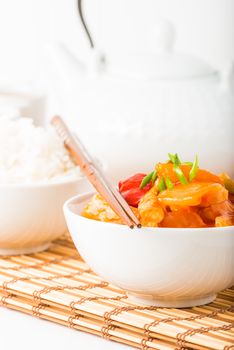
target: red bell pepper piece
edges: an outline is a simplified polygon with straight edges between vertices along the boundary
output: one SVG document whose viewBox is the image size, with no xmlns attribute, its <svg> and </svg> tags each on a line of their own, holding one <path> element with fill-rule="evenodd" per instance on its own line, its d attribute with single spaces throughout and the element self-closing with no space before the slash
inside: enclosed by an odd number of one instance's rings
<svg viewBox="0 0 234 350">
<path fill-rule="evenodd" d="M 147 174 L 144 174 L 138 173 L 124 180 L 120 181 L 119 182 L 118 187 L 119 185 L 119 191 L 121 194 L 125 199 L 129 205 L 134 207 L 138 207 L 140 200 L 144 195 L 152 187 L 152 183 L 151 182 L 146 185 L 143 189 L 140 189 L 140 186 L 143 179 L 146 175 Z"/>
</svg>

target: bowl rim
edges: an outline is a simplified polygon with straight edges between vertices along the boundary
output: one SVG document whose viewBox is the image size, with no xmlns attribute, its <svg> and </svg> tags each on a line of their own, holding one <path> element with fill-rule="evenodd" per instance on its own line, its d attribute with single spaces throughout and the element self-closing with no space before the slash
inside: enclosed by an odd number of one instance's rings
<svg viewBox="0 0 234 350">
<path fill-rule="evenodd" d="M 160 233 L 160 232 L 164 231 L 164 233 L 172 233 L 174 234 L 175 232 L 183 234 L 188 231 L 192 233 L 201 233 L 204 235 L 205 231 L 207 234 L 212 232 L 212 233 L 216 232 L 217 233 L 227 233 L 229 232 L 231 227 L 234 231 L 234 226 L 223 226 L 225 227 L 221 227 L 187 228 L 181 228 L 159 227 L 141 227 L 144 231 L 144 233 L 148 232 L 149 233 L 156 232 Z M 97 225 L 108 225 L 112 227 L 121 227 L 124 229 L 128 228 L 126 225 L 121 225 L 116 223 L 99 221 L 98 220 L 94 220 L 84 217 L 79 214 L 78 214 L 71 210 L 70 206 L 73 202 L 79 200 L 81 204 L 81 202 L 87 199 L 92 195 L 96 193 L 97 192 L 91 191 L 88 192 L 76 195 L 70 198 L 64 203 L 63 207 L 63 211 L 65 215 L 65 219 L 66 217 L 66 213 L 70 213 L 69 214 L 74 216 L 79 217 L 80 220 L 84 221 L 88 221 L 92 222 Z M 134 231 L 134 230 L 129 228 L 129 233 Z M 232 231 L 231 234 L 233 234 Z"/>
<path fill-rule="evenodd" d="M 0 190 L 3 189 L 14 189 L 18 188 L 23 189 L 40 188 L 44 188 L 60 186 L 82 182 L 88 181 L 87 180 L 83 175 L 79 175 L 79 176 L 75 178 L 74 176 L 72 177 L 67 176 L 67 178 L 62 177 L 57 180 L 44 180 L 32 182 L 33 181 L 29 182 L 9 183 L 0 183 Z"/>
</svg>

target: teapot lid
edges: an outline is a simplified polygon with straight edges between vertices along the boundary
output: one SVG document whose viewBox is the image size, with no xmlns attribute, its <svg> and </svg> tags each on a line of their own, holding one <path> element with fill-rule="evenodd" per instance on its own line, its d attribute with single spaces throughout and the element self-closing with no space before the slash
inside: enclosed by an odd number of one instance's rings
<svg viewBox="0 0 234 350">
<path fill-rule="evenodd" d="M 118 54 L 111 58 L 109 62 L 107 62 L 107 71 L 112 75 L 132 78 L 163 79 L 174 80 L 198 78 L 203 78 L 210 75 L 214 75 L 215 71 L 211 66 L 199 58 L 192 55 L 174 52 L 173 48 L 175 39 L 175 32 L 172 24 L 165 20 L 161 20 L 155 31 L 155 40 L 150 54 L 124 55 Z"/>
</svg>

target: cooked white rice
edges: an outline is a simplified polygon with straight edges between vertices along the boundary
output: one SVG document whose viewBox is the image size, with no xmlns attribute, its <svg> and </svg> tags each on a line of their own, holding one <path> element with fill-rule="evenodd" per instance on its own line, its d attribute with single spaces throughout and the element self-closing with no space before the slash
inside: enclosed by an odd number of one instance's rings
<svg viewBox="0 0 234 350">
<path fill-rule="evenodd" d="M 80 176 L 79 168 L 75 165 L 68 152 L 65 148 L 62 141 L 57 135 L 55 131 L 52 127 L 44 128 L 34 126 L 32 120 L 28 118 L 20 118 L 13 120 L 6 118 L 0 118 L 0 183 L 16 183 L 20 182 L 25 183 L 36 182 L 59 181 L 64 179 L 64 177 L 75 178 Z"/>
</svg>

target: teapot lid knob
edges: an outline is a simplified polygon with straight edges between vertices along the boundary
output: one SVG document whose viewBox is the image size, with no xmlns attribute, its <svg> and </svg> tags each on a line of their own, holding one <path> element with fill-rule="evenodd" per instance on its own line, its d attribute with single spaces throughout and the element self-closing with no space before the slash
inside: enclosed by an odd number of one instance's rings
<svg viewBox="0 0 234 350">
<path fill-rule="evenodd" d="M 172 51 L 174 46 L 175 38 L 175 32 L 174 25 L 169 21 L 165 19 L 159 19 L 153 29 L 153 35 L 154 39 L 152 43 L 152 51 L 155 53 L 168 53 Z"/>
</svg>

